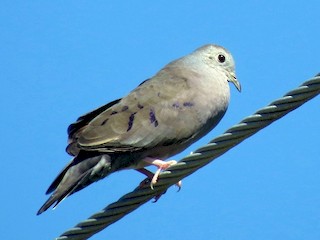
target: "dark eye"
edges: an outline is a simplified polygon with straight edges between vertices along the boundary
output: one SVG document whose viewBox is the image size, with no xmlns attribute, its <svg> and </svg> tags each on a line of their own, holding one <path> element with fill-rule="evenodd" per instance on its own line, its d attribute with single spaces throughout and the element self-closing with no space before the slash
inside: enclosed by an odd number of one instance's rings
<svg viewBox="0 0 320 240">
<path fill-rule="evenodd" d="M 220 54 L 218 55 L 218 59 L 220 63 L 224 63 L 225 61 L 226 60 L 224 55 Z"/>
</svg>

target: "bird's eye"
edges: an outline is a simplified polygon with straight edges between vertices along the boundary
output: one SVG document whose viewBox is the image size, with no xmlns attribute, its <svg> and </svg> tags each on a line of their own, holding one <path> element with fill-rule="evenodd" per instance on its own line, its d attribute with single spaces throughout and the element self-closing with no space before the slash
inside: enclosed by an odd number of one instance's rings
<svg viewBox="0 0 320 240">
<path fill-rule="evenodd" d="M 224 63 L 226 59 L 224 55 L 220 54 L 218 56 L 218 60 L 220 63 Z"/>
</svg>

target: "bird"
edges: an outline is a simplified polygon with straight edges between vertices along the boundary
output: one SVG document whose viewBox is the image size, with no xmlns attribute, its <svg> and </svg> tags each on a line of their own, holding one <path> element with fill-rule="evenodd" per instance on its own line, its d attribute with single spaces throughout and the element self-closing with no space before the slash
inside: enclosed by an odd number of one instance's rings
<svg viewBox="0 0 320 240">
<path fill-rule="evenodd" d="M 238 91 L 241 92 L 241 86 L 236 77 L 234 60 L 230 52 L 221 46 L 213 44 L 207 44 L 182 57 L 167 64 L 153 76 L 140 84 L 125 97 L 115 100 L 80 117 L 68 127 L 68 144 L 66 150 L 73 158 L 58 175 L 45 193 L 51 195 L 38 211 L 37 216 L 52 206 L 54 208 L 67 197 L 95 182 L 104 178 L 115 172 L 126 169 L 134 169 L 146 175 L 151 181 L 150 185 L 151 189 L 157 182 L 160 172 L 177 163 L 175 160 L 164 161 L 181 152 L 212 130 L 220 121 L 227 110 L 230 99 L 230 93 L 229 82 L 235 85 Z M 151 165 L 157 166 L 157 171 L 153 173 L 145 168 Z M 180 181 L 177 185 L 181 185 Z"/>
</svg>

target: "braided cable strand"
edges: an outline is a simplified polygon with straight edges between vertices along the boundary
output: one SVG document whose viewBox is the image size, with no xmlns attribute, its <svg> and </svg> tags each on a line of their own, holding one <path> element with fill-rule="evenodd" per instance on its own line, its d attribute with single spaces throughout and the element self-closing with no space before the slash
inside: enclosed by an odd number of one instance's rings
<svg viewBox="0 0 320 240">
<path fill-rule="evenodd" d="M 230 128 L 223 134 L 215 138 L 208 144 L 198 149 L 161 174 L 158 181 L 153 190 L 148 186 L 138 187 L 133 191 L 123 196 L 116 202 L 109 205 L 104 209 L 78 224 L 73 228 L 63 233 L 57 240 L 78 240 L 87 239 L 96 233 L 102 230 L 136 209 L 154 197 L 166 191 L 166 189 L 180 180 L 193 173 L 198 169 L 206 165 L 232 148 L 244 140 L 283 116 L 297 108 L 320 93 L 320 73 L 317 76 L 306 82 L 296 89 L 289 92 L 283 97 L 273 102 L 269 105 L 259 110 L 252 115 L 245 118 L 238 124 Z"/>
</svg>

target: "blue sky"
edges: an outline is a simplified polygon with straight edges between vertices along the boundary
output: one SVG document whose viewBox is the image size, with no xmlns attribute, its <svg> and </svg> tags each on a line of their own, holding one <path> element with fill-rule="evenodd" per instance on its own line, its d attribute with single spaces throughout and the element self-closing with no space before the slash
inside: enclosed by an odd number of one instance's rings
<svg viewBox="0 0 320 240">
<path fill-rule="evenodd" d="M 112 1 L 2 1 L 0 12 L 0 72 L 2 86 L 0 90 L 1 124 L 2 173 L 0 182 L 2 191 L 1 210 L 2 221 L 0 235 L 1 239 L 52 239 L 136 187 L 144 177 L 135 171 L 124 171 L 113 175 L 68 198 L 55 210 L 36 217 L 36 211 L 48 197 L 43 194 L 53 179 L 70 158 L 65 152 L 66 140 L 66 128 L 80 115 L 126 94 L 144 80 L 153 75 L 168 62 L 189 53 L 199 46 L 209 43 L 223 45 L 231 51 L 235 59 L 238 78 L 241 82 L 243 91 L 239 94 L 233 86 L 231 103 L 227 113 L 219 125 L 209 134 L 184 152 L 174 158 L 178 160 L 246 117 L 320 72 L 319 15 L 320 5 L 319 1 L 221 1 Z M 210 164 L 184 180 L 182 189 L 178 194 L 173 187 L 155 204 L 148 203 L 95 236 L 91 239 L 234 239 L 320 239 L 320 150 L 319 145 L 320 97 L 317 97 L 239 145 Z"/>
</svg>

